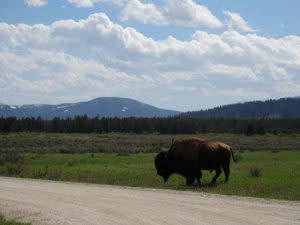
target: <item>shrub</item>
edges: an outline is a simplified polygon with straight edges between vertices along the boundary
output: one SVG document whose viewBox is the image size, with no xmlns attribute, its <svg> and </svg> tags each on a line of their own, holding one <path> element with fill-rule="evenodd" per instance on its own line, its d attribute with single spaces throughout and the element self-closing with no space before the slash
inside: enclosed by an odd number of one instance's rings
<svg viewBox="0 0 300 225">
<path fill-rule="evenodd" d="M 278 150 L 272 150 L 272 153 L 278 153 L 280 151 Z"/>
<path fill-rule="evenodd" d="M 121 152 L 117 153 L 117 156 L 129 156 L 131 154 L 128 152 Z"/>
<path fill-rule="evenodd" d="M 31 176 L 34 178 L 42 178 L 46 177 L 48 169 L 47 165 L 46 167 L 42 168 L 34 168 L 34 170 L 32 172 Z"/>
<path fill-rule="evenodd" d="M 74 162 L 71 160 L 70 159 L 67 163 L 67 166 L 71 167 L 74 166 Z"/>
<path fill-rule="evenodd" d="M 250 167 L 250 176 L 253 177 L 261 177 L 262 176 L 261 169 L 254 165 Z"/>
<path fill-rule="evenodd" d="M 24 158 L 25 157 L 21 156 L 15 152 L 11 152 L 11 150 L 9 153 L 5 154 L 3 158 L 5 163 L 19 164 L 23 164 L 24 162 Z"/>
<path fill-rule="evenodd" d="M 54 167 L 52 168 L 48 168 L 47 173 L 47 179 L 52 180 L 59 180 L 61 178 L 62 172 L 62 168 L 58 167 Z"/>
<path fill-rule="evenodd" d="M 8 176 L 9 175 L 20 175 L 22 171 L 22 165 L 19 163 L 8 163 L 6 166 Z"/>
<path fill-rule="evenodd" d="M 4 155 L 0 155 L 0 166 L 4 165 L 5 161 L 4 159 Z"/>
<path fill-rule="evenodd" d="M 235 153 L 234 156 L 237 162 L 238 162 L 242 159 L 242 155 L 238 153 Z"/>
<path fill-rule="evenodd" d="M 63 148 L 62 148 L 57 151 L 60 153 L 67 154 L 71 154 L 75 152 L 69 149 Z"/>
<path fill-rule="evenodd" d="M 247 128 L 246 129 L 245 134 L 248 136 L 254 135 L 255 131 L 253 124 L 248 124 Z"/>
<path fill-rule="evenodd" d="M 263 126 L 259 126 L 258 128 L 257 126 L 257 130 L 256 133 L 260 135 L 264 135 L 266 132 L 264 127 Z"/>
<path fill-rule="evenodd" d="M 25 157 L 21 156 L 15 152 L 10 151 L 10 152 L 7 153 L 0 156 L 0 165 L 6 165 L 6 174 L 10 176 L 20 175 L 22 172 L 22 165 L 24 162 L 24 158 Z"/>
<path fill-rule="evenodd" d="M 164 151 L 164 149 L 162 147 L 158 146 L 157 145 L 154 149 L 154 152 L 157 153 Z"/>
</svg>

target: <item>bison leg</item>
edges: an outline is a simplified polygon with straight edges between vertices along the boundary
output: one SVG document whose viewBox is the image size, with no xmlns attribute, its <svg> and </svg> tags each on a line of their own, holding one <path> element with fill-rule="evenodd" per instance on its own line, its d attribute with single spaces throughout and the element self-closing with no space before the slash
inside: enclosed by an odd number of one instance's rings
<svg viewBox="0 0 300 225">
<path fill-rule="evenodd" d="M 216 168 L 216 173 L 211 182 L 213 184 L 214 184 L 219 176 L 220 176 L 221 172 L 221 168 L 219 167 Z"/>
<path fill-rule="evenodd" d="M 227 166 L 222 166 L 223 170 L 225 174 L 225 182 L 227 182 L 229 178 L 230 170 L 230 169 L 229 165 L 225 165 Z"/>
<path fill-rule="evenodd" d="M 201 180 L 200 180 L 202 177 L 202 173 L 201 170 L 197 176 L 197 182 L 200 186 L 201 183 Z"/>
<path fill-rule="evenodd" d="M 186 185 L 190 186 L 194 183 L 195 177 L 186 177 Z"/>
</svg>

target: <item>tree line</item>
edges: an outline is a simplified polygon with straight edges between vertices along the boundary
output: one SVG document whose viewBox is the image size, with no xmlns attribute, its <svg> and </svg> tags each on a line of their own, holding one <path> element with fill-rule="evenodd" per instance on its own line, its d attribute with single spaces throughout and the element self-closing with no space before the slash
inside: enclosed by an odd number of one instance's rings
<svg viewBox="0 0 300 225">
<path fill-rule="evenodd" d="M 231 119 L 217 118 L 213 119 L 193 118 L 170 117 L 166 118 L 137 118 L 133 117 L 129 118 L 101 118 L 97 117 L 93 118 L 89 118 L 86 116 L 77 116 L 73 118 L 68 118 L 64 119 L 60 118 L 55 118 L 51 120 L 44 120 L 39 117 L 37 118 L 23 118 L 19 119 L 15 117 L 0 118 L 0 133 L 15 132 L 47 132 L 70 133 L 90 133 L 94 132 L 99 133 L 121 132 L 132 133 L 150 133 L 175 134 L 210 133 L 208 132 L 223 133 L 244 133 L 247 135 L 271 133 L 295 133 L 300 132 L 300 119 Z"/>
<path fill-rule="evenodd" d="M 282 98 L 277 100 L 257 101 L 247 102 L 243 103 L 239 103 L 221 106 L 210 109 L 190 112 L 186 112 L 181 114 L 182 117 L 199 118 L 220 118 L 218 117 L 226 118 L 300 118 L 300 98 Z"/>
</svg>

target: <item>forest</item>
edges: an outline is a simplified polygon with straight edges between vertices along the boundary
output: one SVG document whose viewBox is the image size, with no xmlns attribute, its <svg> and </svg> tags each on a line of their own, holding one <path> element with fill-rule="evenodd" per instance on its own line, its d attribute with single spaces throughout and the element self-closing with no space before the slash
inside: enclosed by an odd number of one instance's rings
<svg viewBox="0 0 300 225">
<path fill-rule="evenodd" d="M 179 117 L 157 118 L 138 118 L 134 117 L 126 118 L 100 118 L 98 117 L 90 118 L 86 116 L 77 116 L 73 118 L 55 118 L 51 120 L 44 120 L 39 117 L 37 118 L 30 117 L 18 119 L 17 117 L 0 118 L 0 133 L 15 132 L 22 132 L 26 131 L 33 132 L 73 133 L 108 133 L 112 132 L 129 133 L 149 133 L 172 134 L 185 134 L 208 133 L 243 133 L 247 135 L 271 133 L 273 134 L 284 133 L 300 133 L 300 119 L 282 119 L 278 118 L 262 119 L 240 119 L 218 118 L 213 119 L 207 118 L 187 118 Z"/>
</svg>

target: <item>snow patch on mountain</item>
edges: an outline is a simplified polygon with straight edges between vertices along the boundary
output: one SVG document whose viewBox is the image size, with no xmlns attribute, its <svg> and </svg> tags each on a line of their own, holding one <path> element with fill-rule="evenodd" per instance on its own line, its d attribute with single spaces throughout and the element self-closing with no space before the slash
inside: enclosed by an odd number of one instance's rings
<svg viewBox="0 0 300 225">
<path fill-rule="evenodd" d="M 64 105 L 57 106 L 58 109 L 62 108 L 66 108 L 68 106 Z"/>
</svg>

